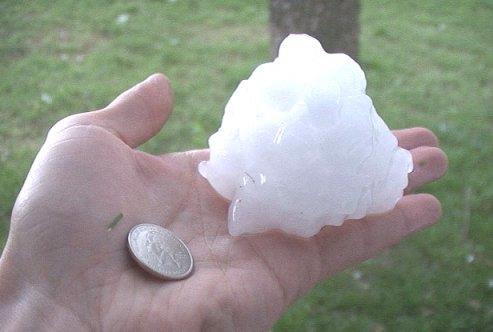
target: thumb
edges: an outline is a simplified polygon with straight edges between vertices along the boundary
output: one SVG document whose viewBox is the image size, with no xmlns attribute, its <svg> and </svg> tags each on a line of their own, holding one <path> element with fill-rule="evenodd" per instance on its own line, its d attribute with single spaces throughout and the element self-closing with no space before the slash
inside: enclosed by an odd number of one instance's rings
<svg viewBox="0 0 493 332">
<path fill-rule="evenodd" d="M 78 125 L 94 125 L 99 126 L 113 133 L 129 146 L 134 148 L 144 143 L 158 133 L 167 120 L 171 112 L 173 103 L 173 98 L 171 88 L 167 78 L 162 74 L 153 74 L 144 81 L 138 84 L 121 94 L 112 102 L 108 106 L 101 110 L 73 115 L 60 121 L 50 132 L 57 132 L 71 126 Z"/>
</svg>

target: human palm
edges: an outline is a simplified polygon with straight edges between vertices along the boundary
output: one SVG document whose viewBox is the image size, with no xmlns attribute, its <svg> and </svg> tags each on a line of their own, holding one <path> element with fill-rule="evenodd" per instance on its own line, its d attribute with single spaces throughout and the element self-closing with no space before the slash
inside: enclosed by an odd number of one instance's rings
<svg viewBox="0 0 493 332">
<path fill-rule="evenodd" d="M 227 202 L 222 199 L 197 172 L 197 163 L 207 158 L 207 151 L 193 151 L 156 156 L 134 149 L 160 130 L 170 113 L 172 100 L 168 83 L 162 75 L 153 75 L 147 80 L 123 94 L 104 110 L 75 115 L 63 120 L 53 127 L 36 159 L 13 210 L 11 230 L 0 266 L 1 283 L 15 282 L 19 289 L 28 289 L 28 298 L 33 298 L 44 307 L 53 309 L 45 320 L 46 327 L 62 329 L 67 326 L 108 330 L 234 330 L 267 330 L 292 302 L 312 288 L 321 279 L 366 259 L 398 241 L 408 234 L 435 222 L 440 217 L 440 205 L 434 197 L 426 194 L 406 195 L 392 212 L 347 223 L 339 227 L 326 227 L 315 237 L 304 239 L 276 232 L 251 236 L 231 237 L 227 230 Z M 140 223 L 154 223 L 170 229 L 187 243 L 194 257 L 195 269 L 190 278 L 179 281 L 162 281 L 148 275 L 131 260 L 125 244 L 129 228 Z M 440 177 L 446 169 L 446 157 L 436 146 L 436 139 L 428 130 L 409 129 L 395 132 L 401 145 L 412 150 L 416 170 L 410 175 L 409 190 Z M 15 295 L 0 285 L 0 294 L 14 301 Z M 108 231 L 108 224 L 119 214 L 124 215 L 122 219 Z"/>
</svg>

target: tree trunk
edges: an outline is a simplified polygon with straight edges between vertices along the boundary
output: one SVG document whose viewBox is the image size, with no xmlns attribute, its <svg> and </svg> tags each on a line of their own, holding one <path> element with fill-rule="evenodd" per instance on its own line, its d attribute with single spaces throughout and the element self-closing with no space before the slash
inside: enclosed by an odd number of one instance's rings
<svg viewBox="0 0 493 332">
<path fill-rule="evenodd" d="M 326 51 L 330 53 L 346 53 L 354 59 L 356 59 L 358 52 L 359 18 L 360 0 L 270 0 L 270 9 L 271 50 L 273 57 L 277 56 L 278 49 L 281 42 L 289 33 L 306 33 L 318 39 Z"/>
</svg>

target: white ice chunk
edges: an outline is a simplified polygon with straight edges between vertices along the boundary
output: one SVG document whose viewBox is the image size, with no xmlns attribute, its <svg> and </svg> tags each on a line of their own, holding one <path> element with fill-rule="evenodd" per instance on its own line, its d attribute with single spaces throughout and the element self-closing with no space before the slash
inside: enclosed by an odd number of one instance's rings
<svg viewBox="0 0 493 332">
<path fill-rule="evenodd" d="M 228 224 L 230 234 L 237 235 L 279 229 L 291 234 L 308 237 L 315 235 L 324 225 L 340 225 L 347 219 L 359 219 L 369 214 L 390 211 L 402 196 L 412 169 L 412 160 L 410 152 L 398 147 L 396 138 L 376 112 L 371 99 L 365 94 L 366 84 L 365 75 L 358 64 L 345 54 L 327 54 L 316 39 L 306 35 L 290 35 L 281 44 L 278 58 L 273 62 L 260 65 L 246 81 L 241 82 L 226 106 L 221 128 L 209 138 L 210 160 L 200 164 L 199 171 L 219 194 L 231 201 Z"/>
</svg>

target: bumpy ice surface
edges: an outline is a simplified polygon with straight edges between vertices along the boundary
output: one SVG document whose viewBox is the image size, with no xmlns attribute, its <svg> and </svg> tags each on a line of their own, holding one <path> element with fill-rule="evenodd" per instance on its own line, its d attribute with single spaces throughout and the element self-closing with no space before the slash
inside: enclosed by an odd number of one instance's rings
<svg viewBox="0 0 493 332">
<path fill-rule="evenodd" d="M 316 39 L 306 35 L 290 35 L 281 44 L 278 58 L 273 62 L 260 65 L 247 80 L 241 82 L 226 106 L 221 128 L 209 138 L 210 160 L 199 164 L 200 172 L 220 195 L 231 201 L 228 224 L 231 235 L 262 232 L 272 229 L 279 229 L 292 234 L 308 237 L 314 235 L 325 225 L 341 225 L 345 219 L 358 219 L 370 214 L 390 211 L 401 197 L 408 182 L 407 174 L 413 169 L 410 152 L 398 147 L 396 138 L 376 112 L 371 99 L 365 94 L 366 82 L 365 76 L 359 65 L 345 54 L 327 54 Z"/>
</svg>

